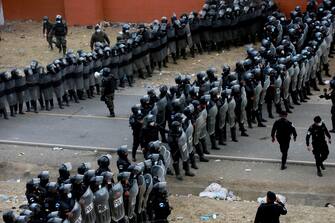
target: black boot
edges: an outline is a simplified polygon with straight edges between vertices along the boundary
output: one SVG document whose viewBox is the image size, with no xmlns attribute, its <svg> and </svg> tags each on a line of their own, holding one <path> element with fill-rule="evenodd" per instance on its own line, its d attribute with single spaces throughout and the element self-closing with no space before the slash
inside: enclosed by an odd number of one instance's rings
<svg viewBox="0 0 335 223">
<path fill-rule="evenodd" d="M 153 72 L 150 66 L 146 66 L 147 75 L 150 77 L 152 77 L 152 74 Z"/>
<path fill-rule="evenodd" d="M 69 104 L 68 95 L 66 94 L 64 94 L 62 98 L 63 98 L 63 100 L 66 104 L 66 106 L 71 106 Z"/>
<path fill-rule="evenodd" d="M 50 106 L 50 110 L 53 110 L 54 108 L 54 102 L 52 98 L 49 102 Z"/>
<path fill-rule="evenodd" d="M 173 163 L 173 167 L 175 171 L 176 178 L 179 180 L 183 180 L 183 178 L 180 174 L 179 164 L 177 163 Z"/>
<path fill-rule="evenodd" d="M 131 76 L 127 76 L 127 79 L 129 87 L 133 87 L 132 83 L 133 81 L 132 82 L 133 77 Z"/>
<path fill-rule="evenodd" d="M 42 98 L 39 98 L 38 100 L 42 111 L 45 109 L 44 102 Z"/>
<path fill-rule="evenodd" d="M 77 90 L 77 96 L 79 99 L 80 100 L 85 100 L 84 95 L 84 93 L 82 89 L 81 90 Z"/>
<path fill-rule="evenodd" d="M 14 106 L 10 106 L 10 116 L 15 117 Z"/>
<path fill-rule="evenodd" d="M 75 103 L 79 103 L 79 101 L 76 93 L 75 90 L 70 90 L 69 92 L 70 96 L 72 96 L 75 102 Z M 99 90 L 99 95 L 100 93 L 100 88 Z"/>
<path fill-rule="evenodd" d="M 19 114 L 25 114 L 23 111 L 23 103 L 20 103 L 19 106 Z"/>
<path fill-rule="evenodd" d="M 280 114 L 282 111 L 281 104 L 279 103 L 275 105 L 276 109 L 276 113 Z"/>
<path fill-rule="evenodd" d="M 18 112 L 18 104 L 15 104 L 14 107 L 14 113 L 17 114 Z"/>
<path fill-rule="evenodd" d="M 60 109 L 64 109 L 61 99 L 62 98 L 57 98 L 58 105 Z"/>
<path fill-rule="evenodd" d="M 173 63 L 176 64 L 177 64 L 177 58 L 175 53 L 171 53 L 171 55 L 173 59 Z"/>
<path fill-rule="evenodd" d="M 90 86 L 89 93 L 90 91 L 90 95 L 93 99 L 95 97 L 94 94 L 94 86 Z"/>
<path fill-rule="evenodd" d="M 141 68 L 138 72 L 138 77 L 142 79 L 146 79 L 145 78 L 144 74 Z"/>
<path fill-rule="evenodd" d="M 232 127 L 231 130 L 231 137 L 233 142 L 238 142 L 236 135 L 236 127 Z"/>
<path fill-rule="evenodd" d="M 196 169 L 198 169 L 198 165 L 197 167 L 195 157 L 194 151 L 192 151 L 189 156 L 190 156 L 191 168 Z"/>
<path fill-rule="evenodd" d="M 325 74 L 327 77 L 331 77 L 331 75 L 329 73 L 329 64 L 324 64 L 323 69 L 324 67 Z"/>
<path fill-rule="evenodd" d="M 219 139 L 219 145 L 226 145 L 225 140 L 226 142 L 226 124 L 221 130 L 220 128 L 218 133 L 220 134 L 218 134 L 219 138 L 218 141 Z"/>
<path fill-rule="evenodd" d="M 304 102 L 303 103 L 307 102 L 305 99 L 304 93 L 302 88 L 301 90 L 298 91 L 299 98 L 300 102 Z"/>
<path fill-rule="evenodd" d="M 274 118 L 273 114 L 272 113 L 272 103 L 268 102 L 270 103 L 267 103 L 267 107 L 268 117 L 272 119 Z"/>
<path fill-rule="evenodd" d="M 185 161 L 187 162 L 183 162 L 183 168 L 185 172 L 185 176 L 187 176 L 192 177 L 196 175 L 194 173 L 190 171 L 189 161 Z"/>
<path fill-rule="evenodd" d="M 49 105 L 49 101 L 47 100 L 45 100 L 45 105 L 46 111 L 50 111 Z"/>
<path fill-rule="evenodd" d="M 167 59 L 163 59 L 163 66 L 164 68 L 168 68 L 167 63 Z"/>
<path fill-rule="evenodd" d="M 26 112 L 31 112 L 30 106 L 30 102 L 28 102 L 30 101 L 26 102 L 26 108 L 27 108 Z"/>
<path fill-rule="evenodd" d="M 211 135 L 210 134 L 211 147 L 212 145 L 211 149 L 214 150 L 220 150 L 219 146 L 218 148 L 217 145 L 216 140 L 215 133 Z"/>
<path fill-rule="evenodd" d="M 209 160 L 205 158 L 202 147 L 201 143 L 199 142 L 196 146 L 195 144 L 195 148 L 197 153 L 199 157 L 200 162 L 208 162 Z"/>
<path fill-rule="evenodd" d="M 96 87 L 97 95 L 100 95 L 100 86 L 101 85 L 97 84 L 94 86 Z"/>
<path fill-rule="evenodd" d="M 312 87 L 314 91 L 320 91 L 320 90 L 317 85 L 316 80 L 317 79 L 312 79 L 311 82 L 311 87 Z"/>
<path fill-rule="evenodd" d="M 199 140 L 201 144 L 203 151 L 204 154 L 210 154 L 210 153 L 207 148 L 206 139 L 204 138 Z"/>
<path fill-rule="evenodd" d="M 293 91 L 291 94 L 292 99 L 293 103 L 293 104 L 297 105 L 301 105 L 298 100 L 298 92 L 297 91 Z"/>
<path fill-rule="evenodd" d="M 4 119 L 8 120 L 8 116 L 6 108 L 4 108 L 3 107 L 2 112 Z"/>
<path fill-rule="evenodd" d="M 34 100 L 30 102 L 32 103 L 31 104 L 34 110 L 34 113 L 38 113 L 37 105 L 37 101 L 35 100 Z"/>
<path fill-rule="evenodd" d="M 291 109 L 290 111 L 289 103 L 287 99 L 284 99 L 284 106 L 287 113 L 292 113 Z"/>
<path fill-rule="evenodd" d="M 256 116 L 258 124 L 258 127 L 266 127 L 262 122 L 261 113 L 258 111 L 256 111 Z"/>
<path fill-rule="evenodd" d="M 86 90 L 87 98 L 92 99 L 90 90 Z"/>
</svg>

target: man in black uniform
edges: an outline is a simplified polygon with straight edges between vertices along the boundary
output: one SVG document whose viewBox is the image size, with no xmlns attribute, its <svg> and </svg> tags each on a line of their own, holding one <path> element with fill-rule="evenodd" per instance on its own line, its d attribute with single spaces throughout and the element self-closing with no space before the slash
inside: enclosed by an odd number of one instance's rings
<svg viewBox="0 0 335 223">
<path fill-rule="evenodd" d="M 135 105 L 130 109 L 132 110 L 132 114 L 129 118 L 129 122 L 131 129 L 132 127 L 133 135 L 133 140 L 132 155 L 132 159 L 135 163 L 136 161 L 136 152 L 140 144 L 140 139 L 141 131 L 143 124 L 143 113 L 141 112 L 141 108 L 142 107 Z"/>
<path fill-rule="evenodd" d="M 325 139 L 325 136 L 327 136 L 329 145 L 331 142 L 331 137 L 329 133 L 327 128 L 323 122 L 320 116 L 316 116 L 314 119 L 314 124 L 309 127 L 306 137 L 306 142 L 307 148 L 308 150 L 313 152 L 315 158 L 317 170 L 317 175 L 322 178 L 322 173 L 320 169 L 325 170 L 323 163 L 327 158 L 329 154 L 329 151 L 327 143 Z M 311 148 L 309 140 L 312 135 L 312 147 L 314 148 Z"/>
<path fill-rule="evenodd" d="M 52 30 L 53 24 L 50 22 L 48 17 L 46 16 L 44 16 L 43 19 L 43 35 L 46 39 L 48 43 L 51 50 L 53 50 L 53 42 L 52 40 L 53 36 L 51 32 L 50 31 Z"/>
<path fill-rule="evenodd" d="M 331 93 L 327 93 L 327 89 L 324 89 L 324 95 L 320 95 L 320 98 L 325 98 L 327 100 L 331 100 L 332 102 L 331 112 L 332 128 L 333 129 L 328 132 L 335 133 L 335 75 L 332 80 L 330 82 Z"/>
<path fill-rule="evenodd" d="M 117 153 L 119 157 L 117 161 L 117 167 L 119 171 L 119 173 L 124 172 L 128 170 L 128 168 L 131 164 L 128 158 L 128 153 L 127 146 L 122 146 L 117 149 Z"/>
<path fill-rule="evenodd" d="M 59 15 L 57 15 L 56 18 L 56 24 L 52 27 L 51 34 L 52 35 L 54 35 L 56 39 L 56 46 L 59 50 L 59 52 L 62 52 L 63 50 L 63 55 L 67 54 L 66 53 L 66 37 L 68 29 L 66 23 L 62 21 L 62 17 Z"/>
<path fill-rule="evenodd" d="M 284 205 L 276 195 L 274 192 L 269 191 L 266 198 L 267 202 L 260 205 L 257 211 L 254 223 L 280 223 L 279 219 L 280 215 L 285 215 L 287 214 L 287 210 Z"/>
<path fill-rule="evenodd" d="M 114 95 L 116 84 L 117 84 L 116 79 L 111 73 L 109 68 L 103 68 L 102 72 L 103 80 L 102 78 L 101 95 L 101 101 L 104 101 L 108 108 L 110 113 L 110 117 L 115 117 L 114 108 Z"/>
<path fill-rule="evenodd" d="M 282 155 L 281 171 L 287 168 L 286 165 L 287 156 L 291 138 L 292 133 L 293 135 L 294 141 L 296 141 L 297 134 L 295 128 L 290 121 L 287 120 L 287 113 L 283 110 L 280 115 L 281 115 L 281 118 L 277 120 L 274 124 L 271 132 L 272 142 L 275 142 L 275 137 L 276 137 L 279 144 L 280 144 L 280 148 Z"/>
</svg>

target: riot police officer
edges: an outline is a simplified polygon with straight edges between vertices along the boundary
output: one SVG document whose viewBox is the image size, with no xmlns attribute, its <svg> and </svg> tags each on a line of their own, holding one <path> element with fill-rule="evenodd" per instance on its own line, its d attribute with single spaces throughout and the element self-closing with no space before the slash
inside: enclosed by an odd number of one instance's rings
<svg viewBox="0 0 335 223">
<path fill-rule="evenodd" d="M 317 115 L 314 119 L 314 124 L 311 125 L 308 130 L 306 137 L 306 142 L 307 148 L 308 150 L 313 152 L 315 158 L 317 170 L 317 174 L 320 178 L 321 177 L 323 176 L 321 170 L 325 170 L 323 163 L 327 158 L 329 154 L 329 151 L 325 136 L 327 136 L 329 145 L 331 142 L 331 135 L 330 135 L 326 126 L 322 121 L 321 117 Z M 310 142 L 310 137 L 312 137 L 312 147 L 311 149 Z"/>
<path fill-rule="evenodd" d="M 274 123 L 271 133 L 272 141 L 273 143 L 275 140 L 275 136 L 280 146 L 280 148 L 282 155 L 281 171 L 287 168 L 286 165 L 287 155 L 291 138 L 292 133 L 294 141 L 296 141 L 297 134 L 295 128 L 291 122 L 286 119 L 287 115 L 287 112 L 283 111 L 282 110 L 281 114 L 281 118 Z"/>
<path fill-rule="evenodd" d="M 56 46 L 59 50 L 59 54 L 62 51 L 64 56 L 66 53 L 67 45 L 66 41 L 66 37 L 68 30 L 66 22 L 62 20 L 62 16 L 58 15 L 56 17 L 56 22 L 53 27 L 51 31 L 51 35 L 54 35 L 56 39 Z"/>
<path fill-rule="evenodd" d="M 115 117 L 114 108 L 114 95 L 115 89 L 116 83 L 117 85 L 116 79 L 111 73 L 109 68 L 103 68 L 102 72 L 103 80 L 102 78 L 101 95 L 101 101 L 104 101 L 108 108 L 110 113 L 110 117 Z"/>
<path fill-rule="evenodd" d="M 131 129 L 132 127 L 133 135 L 133 139 L 132 154 L 132 158 L 135 163 L 136 159 L 136 152 L 140 144 L 140 139 L 141 131 L 143 124 L 143 113 L 142 113 L 140 105 L 135 105 L 131 108 L 132 112 L 132 113 L 130 117 L 129 118 L 129 122 Z"/>
<path fill-rule="evenodd" d="M 128 168 L 131 164 L 129 160 L 128 159 L 128 151 L 126 146 L 122 146 L 117 149 L 117 154 L 119 158 L 118 157 L 117 163 L 117 167 L 120 173 L 128 170 Z"/>
<path fill-rule="evenodd" d="M 333 90 L 329 93 L 327 93 L 327 89 L 324 89 L 324 95 L 321 95 L 320 98 L 325 98 L 326 100 L 330 100 L 332 101 L 331 114 L 332 126 L 332 130 L 330 130 L 330 132 L 335 133 L 335 77 L 333 77 L 333 78 L 330 82 L 330 89 Z"/>
</svg>

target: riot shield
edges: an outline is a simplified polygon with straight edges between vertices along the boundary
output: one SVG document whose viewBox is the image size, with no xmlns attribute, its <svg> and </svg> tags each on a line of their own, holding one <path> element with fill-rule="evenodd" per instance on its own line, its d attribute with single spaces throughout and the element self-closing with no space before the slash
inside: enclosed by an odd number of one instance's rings
<svg viewBox="0 0 335 223">
<path fill-rule="evenodd" d="M 93 201 L 94 197 L 92 190 L 88 187 L 88 188 L 82 196 L 79 201 L 80 205 L 81 205 L 81 209 L 82 221 L 85 223 L 95 223 L 96 219 L 96 214 L 95 214 Z"/>
<path fill-rule="evenodd" d="M 113 186 L 109 193 L 109 203 L 111 215 L 112 220 L 116 222 L 124 218 L 125 214 L 123 196 L 123 188 L 120 182 Z"/>
<path fill-rule="evenodd" d="M 80 223 L 82 222 L 81 209 L 81 208 L 78 202 L 76 201 L 74 206 L 70 213 L 70 218 L 69 219 L 70 223 Z"/>
<path fill-rule="evenodd" d="M 93 199 L 95 214 L 96 212 L 96 223 L 110 223 L 111 219 L 110 213 L 109 202 L 109 194 L 107 189 L 106 188 L 105 186 L 94 193 L 94 201 Z"/>
</svg>

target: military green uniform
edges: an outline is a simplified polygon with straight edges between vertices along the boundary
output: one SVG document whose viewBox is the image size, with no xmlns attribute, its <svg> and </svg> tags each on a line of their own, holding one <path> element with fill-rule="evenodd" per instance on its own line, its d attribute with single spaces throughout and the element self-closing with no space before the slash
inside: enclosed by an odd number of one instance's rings
<svg viewBox="0 0 335 223">
<path fill-rule="evenodd" d="M 55 36 L 56 40 L 56 45 L 58 49 L 59 47 L 59 52 L 63 51 L 64 56 L 66 52 L 66 40 L 67 30 L 68 32 L 67 26 L 65 22 L 60 22 L 62 23 L 56 23 L 53 27 L 51 31 L 51 34 Z"/>
<path fill-rule="evenodd" d="M 105 102 L 106 105 L 110 112 L 110 116 L 113 117 L 115 117 L 114 108 L 114 97 L 115 87 L 117 83 L 116 79 L 112 76 L 108 76 L 110 77 L 105 77 L 102 79 L 101 92 L 101 100 Z"/>
<path fill-rule="evenodd" d="M 94 43 L 98 42 L 103 43 L 107 43 L 109 46 L 110 42 L 110 41 L 106 33 L 102 31 L 98 32 L 94 32 L 92 35 L 90 43 L 91 49 L 93 50 Z"/>
<path fill-rule="evenodd" d="M 46 39 L 49 44 L 49 46 L 52 50 L 53 48 L 53 33 L 52 35 L 51 31 L 53 27 L 53 24 L 48 21 L 47 21 L 43 23 L 43 34 L 46 35 Z"/>
</svg>

